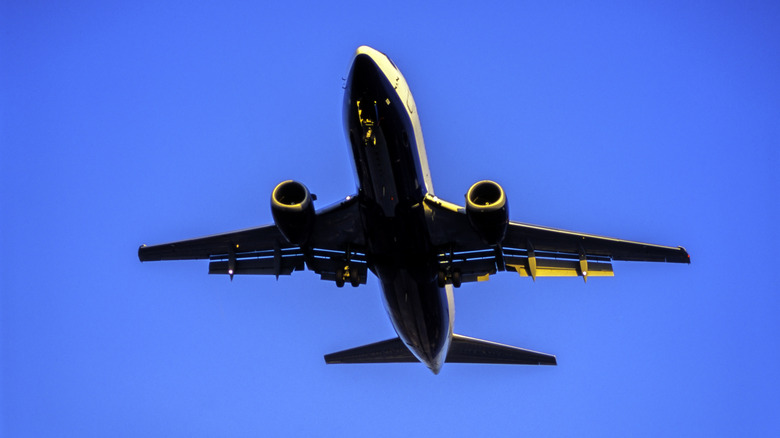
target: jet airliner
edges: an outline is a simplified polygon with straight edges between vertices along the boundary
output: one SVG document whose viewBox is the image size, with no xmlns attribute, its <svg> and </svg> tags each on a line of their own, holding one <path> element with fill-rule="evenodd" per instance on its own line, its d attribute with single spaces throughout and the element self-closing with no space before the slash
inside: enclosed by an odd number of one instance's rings
<svg viewBox="0 0 780 438">
<path fill-rule="evenodd" d="M 280 182 L 270 194 L 273 224 L 215 235 L 139 248 L 140 261 L 209 259 L 209 273 L 228 275 L 288 275 L 308 268 L 339 287 L 365 284 L 369 271 L 379 279 L 387 312 L 398 337 L 326 355 L 326 363 L 422 362 L 437 375 L 445 362 L 556 365 L 556 356 L 455 334 L 453 289 L 467 282 L 482 281 L 499 272 L 514 272 L 523 277 L 567 276 L 592 277 L 613 275 L 612 260 L 691 263 L 685 248 L 648 244 L 509 221 L 507 196 L 499 184 L 488 180 L 476 182 L 467 190 L 464 207 L 438 198 L 434 194 L 418 113 L 408 84 L 395 64 L 384 53 L 363 45 L 355 52 L 346 82 L 343 106 L 343 121 L 356 174 L 357 192 L 325 209 L 314 211 L 314 197 L 303 183 L 291 180 Z"/>
</svg>

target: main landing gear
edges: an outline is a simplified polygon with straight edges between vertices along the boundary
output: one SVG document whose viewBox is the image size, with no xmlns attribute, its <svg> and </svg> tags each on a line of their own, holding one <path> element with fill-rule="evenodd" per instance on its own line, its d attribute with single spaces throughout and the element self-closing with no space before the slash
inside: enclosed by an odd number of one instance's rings
<svg viewBox="0 0 780 438">
<path fill-rule="evenodd" d="M 359 270 L 351 264 L 351 252 L 348 247 L 345 252 L 344 263 L 343 267 L 339 267 L 336 271 L 335 276 L 335 280 L 337 287 L 342 288 L 347 281 L 354 287 L 358 287 L 360 283 L 360 277 Z"/>
<path fill-rule="evenodd" d="M 336 285 L 340 288 L 344 286 L 347 281 L 354 287 L 359 286 L 360 282 L 359 273 L 356 267 L 350 267 L 349 265 L 345 265 L 343 268 L 339 268 L 336 273 Z"/>
<path fill-rule="evenodd" d="M 458 289 L 462 283 L 462 278 L 461 271 L 457 269 L 451 270 L 439 270 L 437 277 L 437 282 L 439 287 L 443 287 L 447 284 L 451 284 Z"/>
</svg>

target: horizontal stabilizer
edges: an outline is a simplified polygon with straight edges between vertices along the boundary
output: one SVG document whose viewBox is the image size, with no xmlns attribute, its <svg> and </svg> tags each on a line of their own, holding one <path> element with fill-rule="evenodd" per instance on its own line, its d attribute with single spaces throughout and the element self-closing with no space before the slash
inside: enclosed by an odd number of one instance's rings
<svg viewBox="0 0 780 438">
<path fill-rule="evenodd" d="M 364 363 L 384 363 L 407 362 L 418 362 L 417 358 L 413 355 L 400 338 L 395 338 L 378 342 L 330 354 L 324 356 L 327 364 Z"/>
<path fill-rule="evenodd" d="M 547 365 L 557 365 L 556 356 L 502 344 L 454 334 L 446 360 L 447 363 L 469 363 Z"/>
<path fill-rule="evenodd" d="M 459 335 L 454 333 L 446 359 L 447 363 L 517 364 L 538 365 L 557 365 L 556 356 L 502 344 Z M 387 363 L 418 362 L 418 360 L 410 351 L 399 337 L 325 355 L 326 364 L 367 363 Z"/>
</svg>

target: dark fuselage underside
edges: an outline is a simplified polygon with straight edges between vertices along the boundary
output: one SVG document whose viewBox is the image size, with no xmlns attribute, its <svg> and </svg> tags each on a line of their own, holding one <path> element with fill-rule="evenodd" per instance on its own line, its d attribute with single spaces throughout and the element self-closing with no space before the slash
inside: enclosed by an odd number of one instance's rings
<svg viewBox="0 0 780 438">
<path fill-rule="evenodd" d="M 452 334 L 450 304 L 446 290 L 437 285 L 438 265 L 435 252 L 431 245 L 422 201 L 428 190 L 423 174 L 426 170 L 421 162 L 414 123 L 407 106 L 386 75 L 369 55 L 358 54 L 353 63 L 347 82 L 344 104 L 344 121 L 352 151 L 357 178 L 362 219 L 367 239 L 367 257 L 370 269 L 380 279 L 387 311 L 398 334 L 418 359 L 437 373 L 444 361 Z"/>
</svg>

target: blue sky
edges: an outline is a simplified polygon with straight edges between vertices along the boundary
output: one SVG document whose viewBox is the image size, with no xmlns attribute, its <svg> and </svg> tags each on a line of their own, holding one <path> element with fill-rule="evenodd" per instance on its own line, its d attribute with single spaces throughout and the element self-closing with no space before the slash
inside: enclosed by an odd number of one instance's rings
<svg viewBox="0 0 780 438">
<path fill-rule="evenodd" d="M 780 284 L 777 275 L 780 112 L 780 8 L 776 2 L 656 2 L 634 5 L 515 2 L 459 6 L 443 2 L 341 3 L 266 5 L 259 2 L 40 2 L 5 1 L 0 8 L 0 266 L 2 362 L 0 435 L 9 437 L 88 436 L 440 435 L 647 436 L 775 435 L 779 432 Z M 365 43 L 387 53 L 402 70 L 417 101 L 437 196 L 460 203 L 472 182 L 490 177 L 506 188 L 513 220 L 688 248 L 691 266 L 615 262 L 615 278 L 529 280 L 506 274 L 456 290 L 456 332 L 558 355 L 559 367 L 521 367 L 448 364 L 437 377 L 422 365 L 326 366 L 321 355 L 394 336 L 374 277 L 364 287 L 338 289 L 309 272 L 286 278 L 207 276 L 207 262 L 138 263 L 137 246 L 270 223 L 269 192 L 278 181 L 297 178 L 318 195 L 320 208 L 356 190 L 341 123 L 342 81 L 355 48 Z"/>
</svg>

